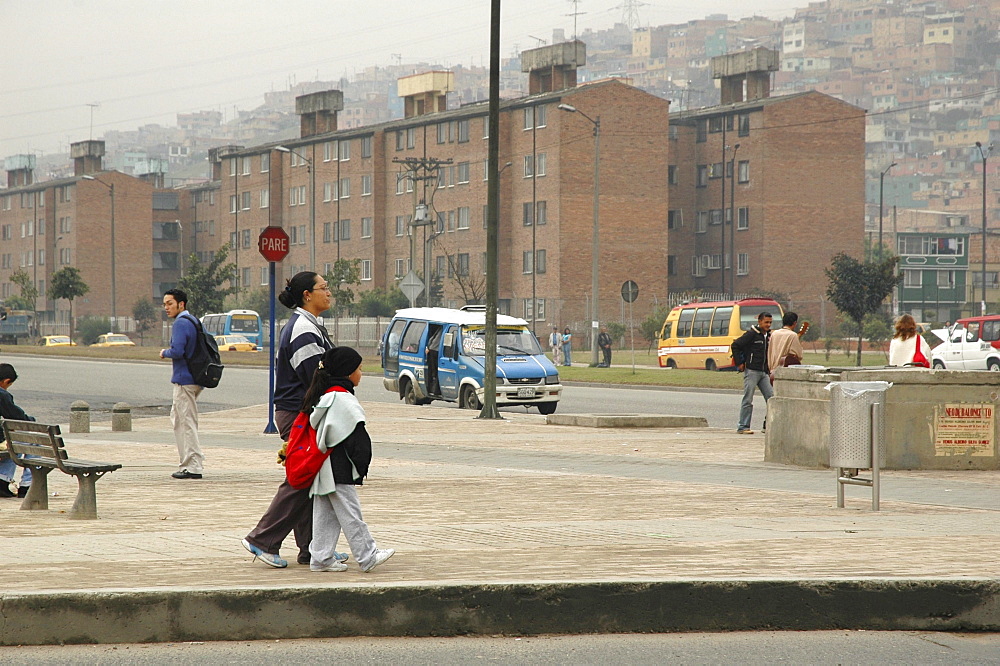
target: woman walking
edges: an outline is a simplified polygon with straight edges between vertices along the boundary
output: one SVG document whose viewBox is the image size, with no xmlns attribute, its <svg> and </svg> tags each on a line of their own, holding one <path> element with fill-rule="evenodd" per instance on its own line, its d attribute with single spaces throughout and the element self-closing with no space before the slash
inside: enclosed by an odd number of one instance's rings
<svg viewBox="0 0 1000 666">
<path fill-rule="evenodd" d="M 563 363 L 564 366 L 571 366 L 572 364 L 571 356 L 572 350 L 572 335 L 569 327 L 565 327 L 563 332 L 562 339 Z"/>
<path fill-rule="evenodd" d="M 311 270 L 297 274 L 287 281 L 284 289 L 278 296 L 278 300 L 293 312 L 281 332 L 275 363 L 276 374 L 274 395 L 275 421 L 283 441 L 287 441 L 293 423 L 324 352 L 333 348 L 326 331 L 319 323 L 318 316 L 329 308 L 331 303 L 331 292 L 325 279 Z M 301 564 L 309 564 L 309 547 L 312 536 L 312 502 L 308 489 L 296 490 L 285 479 L 279 487 L 269 507 L 256 526 L 241 542 L 245 548 L 267 565 L 277 568 L 287 567 L 287 562 L 278 555 L 283 540 L 293 529 L 299 551 L 297 561 Z"/>
<path fill-rule="evenodd" d="M 889 366 L 903 366 L 907 365 L 930 368 L 931 348 L 923 337 L 917 333 L 915 320 L 910 314 L 904 314 L 897 321 L 895 328 L 895 334 L 890 343 L 889 352 Z"/>
</svg>

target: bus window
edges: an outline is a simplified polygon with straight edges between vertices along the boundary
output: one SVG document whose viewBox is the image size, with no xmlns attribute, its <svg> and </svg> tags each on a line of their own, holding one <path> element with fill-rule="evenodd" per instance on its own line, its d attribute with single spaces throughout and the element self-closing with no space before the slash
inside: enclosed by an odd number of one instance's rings
<svg viewBox="0 0 1000 666">
<path fill-rule="evenodd" d="M 691 326 L 695 311 L 692 309 L 683 309 L 680 313 L 678 321 L 677 331 L 676 335 L 679 338 L 687 337 L 691 335 Z"/>
<path fill-rule="evenodd" d="M 698 308 L 693 321 L 691 337 L 704 337 L 709 335 L 710 325 L 715 308 Z"/>
<path fill-rule="evenodd" d="M 665 322 L 660 334 L 660 339 L 667 339 L 673 336 L 673 330 L 674 322 L 668 320 Z"/>
<path fill-rule="evenodd" d="M 730 323 L 733 308 L 731 307 L 718 307 L 715 312 L 712 322 L 710 336 L 725 336 L 729 334 Z"/>
<path fill-rule="evenodd" d="M 203 326 L 206 332 L 212 335 L 220 335 L 224 334 L 223 326 L 224 316 L 222 315 L 206 315 L 203 320 Z"/>
<path fill-rule="evenodd" d="M 777 317 L 780 322 L 781 315 L 781 311 L 772 306 L 762 305 L 754 305 L 750 306 L 740 306 L 740 329 L 743 331 L 749 330 L 750 326 L 756 325 L 758 321 L 758 316 L 762 313 L 766 312 L 771 314 L 773 318 Z"/>
<path fill-rule="evenodd" d="M 404 353 L 418 353 L 420 350 L 420 342 L 426 327 L 426 322 L 412 322 L 404 334 L 400 349 Z"/>
</svg>

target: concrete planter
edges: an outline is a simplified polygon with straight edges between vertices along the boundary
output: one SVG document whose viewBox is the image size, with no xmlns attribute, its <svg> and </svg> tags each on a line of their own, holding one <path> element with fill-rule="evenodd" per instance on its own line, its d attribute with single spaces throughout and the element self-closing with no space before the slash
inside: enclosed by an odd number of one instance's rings
<svg viewBox="0 0 1000 666">
<path fill-rule="evenodd" d="M 1000 402 L 1000 373 L 984 371 L 958 371 L 903 368 L 827 368 L 813 365 L 777 369 L 775 383 L 775 396 L 769 401 L 765 445 L 765 461 L 812 467 L 829 466 L 830 394 L 824 387 L 832 381 L 888 381 L 894 385 L 886 392 L 885 414 L 886 446 L 885 469 L 1000 470 L 997 442 L 1000 437 L 1000 421 L 994 413 Z"/>
</svg>

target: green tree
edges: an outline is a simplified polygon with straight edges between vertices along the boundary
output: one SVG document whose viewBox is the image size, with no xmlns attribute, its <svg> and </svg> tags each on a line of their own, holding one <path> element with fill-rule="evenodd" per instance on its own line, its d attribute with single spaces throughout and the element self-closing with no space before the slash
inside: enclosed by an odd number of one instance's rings
<svg viewBox="0 0 1000 666">
<path fill-rule="evenodd" d="M 390 317 L 394 315 L 396 310 L 407 307 L 409 301 L 400 289 L 394 288 L 390 290 L 379 288 L 373 288 L 362 293 L 359 298 L 358 311 L 361 316 L 382 317 Z"/>
<path fill-rule="evenodd" d="M 331 309 L 336 316 L 344 314 L 354 301 L 354 292 L 348 287 L 360 285 L 360 259 L 342 259 L 337 260 L 333 265 L 330 273 L 324 276 L 331 288 L 333 305 Z"/>
<path fill-rule="evenodd" d="M 22 268 L 10 275 L 10 281 L 20 287 L 20 295 L 22 302 L 29 307 L 23 308 L 35 312 L 35 303 L 38 296 L 39 292 L 31 275 Z"/>
<path fill-rule="evenodd" d="M 144 333 L 152 329 L 155 324 L 161 321 L 161 310 L 150 299 L 140 298 L 133 306 L 132 313 L 135 321 L 136 329 L 140 337 L 140 345 L 144 343 Z"/>
<path fill-rule="evenodd" d="M 53 273 L 48 290 L 48 297 L 54 300 L 63 299 L 69 300 L 70 310 L 70 337 L 73 338 L 73 303 L 74 299 L 89 292 L 89 286 L 83 281 L 77 268 L 71 266 L 67 266 Z"/>
<path fill-rule="evenodd" d="M 623 346 L 623 340 L 627 331 L 627 329 L 625 325 L 619 322 L 607 322 L 606 327 L 608 333 L 612 339 L 615 346 Z M 624 341 L 624 345 L 627 345 L 627 341 Z"/>
<path fill-rule="evenodd" d="M 240 293 L 232 294 L 225 299 L 223 309 L 227 310 L 236 309 L 251 310 L 256 312 L 265 320 L 269 319 L 270 297 L 270 288 L 265 286 L 252 289 L 243 289 Z"/>
<path fill-rule="evenodd" d="M 842 252 L 834 256 L 830 267 L 824 270 L 829 280 L 827 295 L 838 310 L 854 322 L 858 338 L 857 355 L 857 365 L 861 366 L 861 354 L 863 334 L 863 321 L 867 315 L 878 312 L 885 300 L 902 279 L 902 275 L 898 271 L 898 256 L 888 256 L 872 262 L 862 262 Z"/>
<path fill-rule="evenodd" d="M 84 345 L 89 345 L 95 343 L 100 335 L 110 332 L 110 319 L 106 317 L 83 316 L 78 324 L 80 343 Z"/>
<path fill-rule="evenodd" d="M 658 342 L 660 334 L 669 311 L 667 307 L 658 307 L 644 320 L 640 323 L 640 331 L 643 339 L 647 341 L 648 346 L 646 351 L 650 351 Z"/>
<path fill-rule="evenodd" d="M 223 245 L 215 254 L 209 263 L 203 264 L 195 253 L 189 256 L 186 275 L 178 281 L 178 287 L 186 292 L 189 300 L 187 306 L 194 315 L 200 317 L 207 313 L 222 311 L 226 296 L 237 292 L 234 284 L 236 273 L 236 264 L 225 262 L 228 258 L 228 246 Z M 221 286 L 228 282 L 231 286 L 226 287 Z"/>
</svg>

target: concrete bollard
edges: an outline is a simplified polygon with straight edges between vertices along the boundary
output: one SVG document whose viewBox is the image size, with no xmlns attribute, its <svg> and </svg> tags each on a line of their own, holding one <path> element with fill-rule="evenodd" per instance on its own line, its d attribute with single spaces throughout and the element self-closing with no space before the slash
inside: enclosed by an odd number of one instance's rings
<svg viewBox="0 0 1000 666">
<path fill-rule="evenodd" d="M 82 400 L 78 400 L 71 403 L 70 430 L 71 433 L 90 433 L 90 407 L 88 403 Z"/>
<path fill-rule="evenodd" d="M 112 411 L 112 431 L 117 432 L 130 432 L 132 428 L 131 406 L 127 403 L 123 402 L 119 402 L 114 405 Z"/>
</svg>

